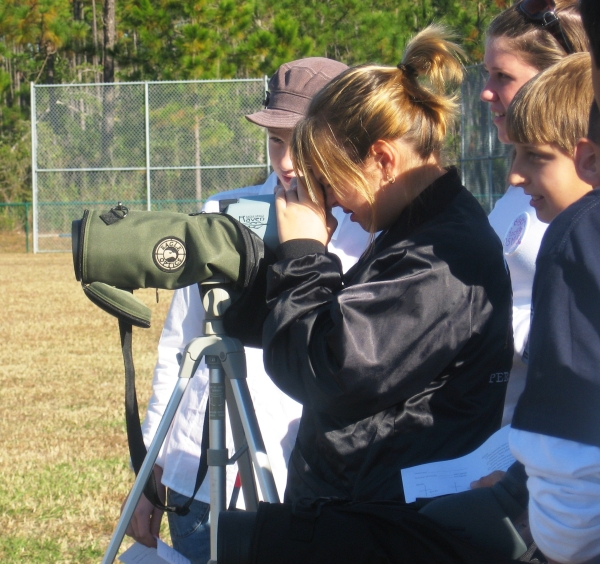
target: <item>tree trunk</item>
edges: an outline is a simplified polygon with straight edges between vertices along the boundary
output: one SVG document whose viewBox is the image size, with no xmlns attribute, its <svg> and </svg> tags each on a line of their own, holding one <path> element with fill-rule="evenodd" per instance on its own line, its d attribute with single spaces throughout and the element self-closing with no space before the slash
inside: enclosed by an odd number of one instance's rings
<svg viewBox="0 0 600 564">
<path fill-rule="evenodd" d="M 80 41 L 76 39 L 73 43 L 72 65 L 74 73 L 77 68 L 79 82 L 81 82 L 81 71 L 80 67 L 82 62 L 82 46 Z M 73 0 L 73 18 L 74 22 L 79 22 L 83 20 L 83 8 L 81 0 Z"/>
<path fill-rule="evenodd" d="M 93 41 L 93 48 L 94 46 L 92 61 L 95 69 L 94 74 L 95 78 L 94 82 L 99 82 L 99 76 L 97 73 L 97 69 L 99 65 L 98 50 L 98 34 L 97 23 L 96 4 L 96 0 L 92 0 L 92 7 L 93 21 L 92 25 Z"/>
<path fill-rule="evenodd" d="M 104 31 L 103 60 L 104 73 L 103 74 L 104 83 L 114 83 L 115 73 L 114 54 L 114 50 L 116 42 L 115 7 L 115 0 L 105 0 L 104 7 Z M 111 167 L 113 160 L 113 139 L 115 104 L 115 87 L 111 85 L 106 85 L 103 89 L 103 107 L 104 113 L 102 125 L 102 151 L 103 167 Z"/>
<path fill-rule="evenodd" d="M 57 88 L 49 88 L 49 121 L 56 136 L 60 134 L 59 114 L 57 104 Z M 46 67 L 46 84 L 54 84 L 55 80 L 55 52 L 47 52 Z M 48 47 L 49 50 L 52 47 Z"/>
<path fill-rule="evenodd" d="M 114 82 L 115 72 L 114 51 L 116 43 L 115 0 L 105 0 L 104 7 L 104 35 L 103 58 L 104 75 L 103 76 L 105 84 Z"/>
<path fill-rule="evenodd" d="M 10 77 L 10 88 L 7 97 L 6 102 L 7 106 L 12 106 L 15 96 L 16 85 L 17 79 L 17 73 L 16 69 L 13 69 L 12 60 L 14 56 L 14 43 L 13 45 L 13 57 L 9 56 L 5 57 L 5 65 L 6 71 Z"/>
</svg>

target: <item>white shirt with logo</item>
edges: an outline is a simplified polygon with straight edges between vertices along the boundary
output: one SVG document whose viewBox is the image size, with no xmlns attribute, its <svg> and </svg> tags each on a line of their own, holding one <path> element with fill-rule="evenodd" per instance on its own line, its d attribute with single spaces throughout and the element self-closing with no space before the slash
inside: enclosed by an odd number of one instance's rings
<svg viewBox="0 0 600 564">
<path fill-rule="evenodd" d="M 510 271 L 513 294 L 513 326 L 515 354 L 506 396 L 502 427 L 511 422 L 516 403 L 524 388 L 527 371 L 526 358 L 526 346 L 529 333 L 531 313 L 531 295 L 537 255 L 547 224 L 538 220 L 534 210 L 530 205 L 530 196 L 525 195 L 523 189 L 511 185 L 497 203 L 488 217 L 491 225 L 502 241 L 505 258 Z"/>
</svg>

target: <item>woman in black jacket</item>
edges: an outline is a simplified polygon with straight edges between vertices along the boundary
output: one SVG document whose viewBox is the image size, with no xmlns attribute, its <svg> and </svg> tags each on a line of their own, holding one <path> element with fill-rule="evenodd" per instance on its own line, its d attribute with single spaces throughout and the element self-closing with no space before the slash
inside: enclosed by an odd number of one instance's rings
<svg viewBox="0 0 600 564">
<path fill-rule="evenodd" d="M 476 199 L 462 186 L 456 170 L 442 168 L 441 153 L 445 135 L 457 111 L 456 99 L 444 89 L 462 78 L 459 48 L 449 41 L 443 29 L 432 25 L 414 38 L 397 68 L 364 66 L 348 69 L 313 98 L 307 117 L 299 123 L 294 133 L 293 152 L 298 175 L 304 177 L 295 191 L 279 191 L 276 198 L 280 244 L 268 280 L 268 303 L 271 310 L 263 331 L 265 365 L 276 385 L 304 405 L 299 434 L 289 463 L 286 502 L 329 496 L 352 500 L 404 500 L 400 469 L 422 463 L 457 457 L 472 451 L 499 428 L 508 375 L 512 363 L 511 288 L 501 246 Z M 339 261 L 325 250 L 332 231 L 330 208 L 339 205 L 372 234 L 380 232 L 368 253 L 344 277 Z"/>
</svg>

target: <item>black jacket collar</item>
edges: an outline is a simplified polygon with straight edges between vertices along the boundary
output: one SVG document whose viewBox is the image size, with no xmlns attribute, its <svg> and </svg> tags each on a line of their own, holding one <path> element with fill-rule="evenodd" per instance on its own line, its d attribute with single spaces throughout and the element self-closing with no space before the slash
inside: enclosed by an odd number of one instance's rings
<svg viewBox="0 0 600 564">
<path fill-rule="evenodd" d="M 375 242 L 375 252 L 379 246 L 388 244 L 388 238 L 395 240 L 403 240 L 421 225 L 432 219 L 447 208 L 453 199 L 464 189 L 456 167 L 449 167 L 447 172 L 432 183 L 408 206 L 404 209 L 395 223 L 386 231 L 382 232 Z"/>
</svg>

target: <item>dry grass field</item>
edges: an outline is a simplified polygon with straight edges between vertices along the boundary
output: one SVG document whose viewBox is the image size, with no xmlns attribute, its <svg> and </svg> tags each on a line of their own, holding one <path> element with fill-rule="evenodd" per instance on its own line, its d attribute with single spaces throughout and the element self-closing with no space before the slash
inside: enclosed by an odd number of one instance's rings
<svg viewBox="0 0 600 564">
<path fill-rule="evenodd" d="M 24 254 L 24 238 L 0 232 L 0 341 L 1 345 L 0 380 L 0 563 L 86 563 L 100 562 L 118 519 L 120 505 L 132 484 L 124 421 L 124 380 L 117 321 L 87 300 L 74 278 L 71 254 Z M 157 342 L 171 297 L 171 292 L 161 291 L 158 305 L 154 290 L 143 290 L 135 293 L 152 308 L 152 328 L 148 330 L 134 329 L 134 360 L 136 364 L 138 396 L 143 411 L 149 396 Z"/>
<path fill-rule="evenodd" d="M 0 253 L 25 253 L 27 249 L 27 242 L 25 234 L 23 231 L 0 231 Z M 32 251 L 33 247 L 32 237 L 30 233 L 29 238 L 29 250 Z"/>
</svg>

